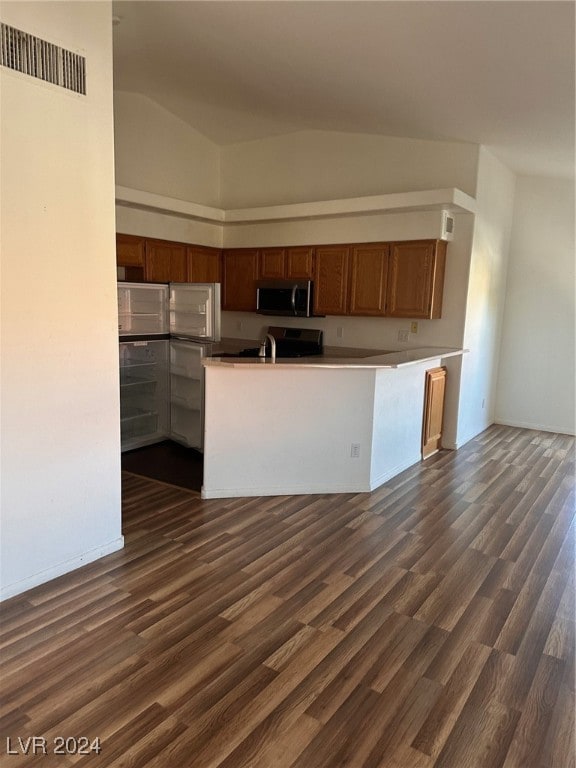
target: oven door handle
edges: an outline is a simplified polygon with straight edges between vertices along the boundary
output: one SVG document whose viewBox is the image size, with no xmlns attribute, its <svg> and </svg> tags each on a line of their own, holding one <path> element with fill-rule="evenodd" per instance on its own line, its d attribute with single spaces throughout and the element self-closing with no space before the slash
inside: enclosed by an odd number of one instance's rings
<svg viewBox="0 0 576 768">
<path fill-rule="evenodd" d="M 298 289 L 298 288 L 297 284 L 294 284 L 292 289 L 291 296 L 291 305 L 293 313 L 296 317 L 297 314 L 296 305 L 296 293 Z"/>
</svg>

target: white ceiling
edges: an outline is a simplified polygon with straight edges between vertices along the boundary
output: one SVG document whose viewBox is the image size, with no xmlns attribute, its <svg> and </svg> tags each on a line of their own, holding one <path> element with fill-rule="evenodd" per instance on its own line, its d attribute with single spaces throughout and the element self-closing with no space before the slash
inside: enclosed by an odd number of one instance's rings
<svg viewBox="0 0 576 768">
<path fill-rule="evenodd" d="M 462 141 L 486 145 L 508 166 L 519 173 L 570 177 L 574 175 L 575 61 L 575 3 L 571 0 L 502 0 L 470 1 L 408 0 L 225 1 L 118 0 L 113 11 L 121 20 L 114 28 L 114 88 L 146 95 L 220 145 L 307 129 L 344 131 L 438 140 Z"/>
</svg>

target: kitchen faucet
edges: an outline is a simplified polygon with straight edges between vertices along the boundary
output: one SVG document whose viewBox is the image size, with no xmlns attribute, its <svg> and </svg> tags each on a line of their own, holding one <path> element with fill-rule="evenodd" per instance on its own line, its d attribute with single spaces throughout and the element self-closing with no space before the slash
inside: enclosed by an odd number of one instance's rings
<svg viewBox="0 0 576 768">
<path fill-rule="evenodd" d="M 261 358 L 266 358 L 266 346 L 267 340 L 270 340 L 271 356 L 271 362 L 275 362 L 276 358 L 276 342 L 275 338 L 271 333 L 267 333 L 264 338 L 260 345 L 259 356 Z"/>
</svg>

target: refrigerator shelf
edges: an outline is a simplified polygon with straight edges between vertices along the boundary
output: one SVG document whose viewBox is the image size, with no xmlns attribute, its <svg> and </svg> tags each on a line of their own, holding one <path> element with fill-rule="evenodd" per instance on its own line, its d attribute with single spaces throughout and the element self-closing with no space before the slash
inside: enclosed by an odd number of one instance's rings
<svg viewBox="0 0 576 768">
<path fill-rule="evenodd" d="M 177 313 L 178 315 L 182 314 L 187 315 L 189 314 L 206 316 L 207 312 L 206 305 L 198 305 L 190 307 L 184 308 L 177 306 L 174 302 L 170 302 L 169 308 L 171 312 Z"/>
<path fill-rule="evenodd" d="M 130 446 L 130 441 L 140 438 L 146 438 L 155 435 L 158 431 L 158 413 L 141 409 L 132 406 L 128 406 L 121 409 L 121 439 L 124 447 L 137 447 L 135 446 Z"/>
<path fill-rule="evenodd" d="M 121 376 L 121 382 L 120 384 L 121 388 L 128 388 L 141 387 L 145 385 L 151 385 L 155 386 L 157 382 L 155 378 L 146 378 L 134 376 Z"/>
<path fill-rule="evenodd" d="M 118 312 L 119 317 L 147 318 L 153 317 L 156 318 L 160 316 L 158 312 L 133 312 L 127 311 L 125 312 Z"/>
<path fill-rule="evenodd" d="M 155 366 L 157 364 L 155 360 L 139 361 L 127 361 L 123 360 L 121 364 L 121 371 L 127 369 L 147 367 Z"/>
<path fill-rule="evenodd" d="M 184 397 L 172 394 L 171 397 L 171 404 L 175 405 L 192 410 L 198 410 L 202 407 L 202 403 L 201 394 L 199 394 L 195 397 Z"/>
<path fill-rule="evenodd" d="M 187 446 L 196 448 L 201 447 L 201 440 L 203 424 L 203 414 L 201 409 L 192 410 L 173 403 L 171 407 L 171 436 L 174 440 Z"/>
<path fill-rule="evenodd" d="M 127 422 L 131 420 L 142 418 L 157 417 L 157 412 L 148 410 L 134 406 L 127 405 L 121 408 L 121 422 Z"/>
</svg>

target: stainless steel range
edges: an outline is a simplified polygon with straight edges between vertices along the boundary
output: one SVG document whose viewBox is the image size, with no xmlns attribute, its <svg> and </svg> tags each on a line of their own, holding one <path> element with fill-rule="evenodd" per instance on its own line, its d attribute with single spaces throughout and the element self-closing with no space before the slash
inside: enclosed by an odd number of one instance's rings
<svg viewBox="0 0 576 768">
<path fill-rule="evenodd" d="M 266 338 L 271 335 L 275 342 L 275 352 L 277 358 L 293 358 L 317 355 L 323 354 L 323 331 L 316 329 L 273 326 L 268 326 Z M 246 348 L 235 355 L 228 354 L 224 356 L 250 357 L 261 357 L 261 347 Z"/>
</svg>

